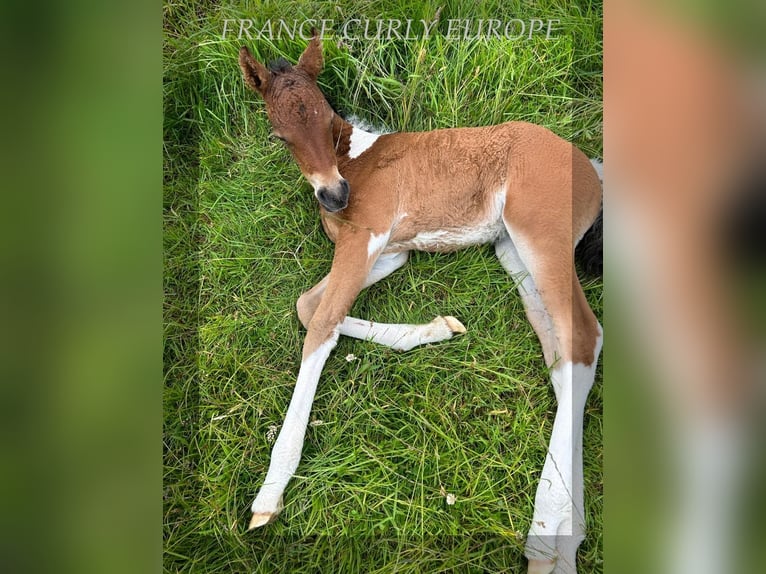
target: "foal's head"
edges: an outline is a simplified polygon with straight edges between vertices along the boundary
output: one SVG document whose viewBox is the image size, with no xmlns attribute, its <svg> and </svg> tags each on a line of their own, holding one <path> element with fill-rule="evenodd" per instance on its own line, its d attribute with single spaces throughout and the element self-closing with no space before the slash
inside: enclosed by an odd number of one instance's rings
<svg viewBox="0 0 766 574">
<path fill-rule="evenodd" d="M 338 172 L 332 133 L 334 113 L 316 84 L 316 80 L 323 64 L 322 49 L 319 37 L 315 34 L 295 67 L 283 60 L 267 68 L 253 58 L 248 49 L 244 47 L 240 48 L 239 63 L 247 85 L 263 97 L 275 136 L 284 142 L 298 163 L 303 174 L 313 187 L 318 200 L 327 211 L 334 212 L 344 209 L 348 205 L 349 185 Z"/>
</svg>

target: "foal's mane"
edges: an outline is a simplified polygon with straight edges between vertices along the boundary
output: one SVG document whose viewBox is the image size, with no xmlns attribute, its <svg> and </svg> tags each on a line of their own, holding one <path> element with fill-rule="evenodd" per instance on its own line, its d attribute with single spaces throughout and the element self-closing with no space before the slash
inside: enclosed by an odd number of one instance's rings
<svg viewBox="0 0 766 574">
<path fill-rule="evenodd" d="M 280 57 L 275 60 L 269 62 L 268 67 L 271 72 L 275 74 L 283 73 L 292 70 L 292 64 L 283 57 Z"/>
</svg>

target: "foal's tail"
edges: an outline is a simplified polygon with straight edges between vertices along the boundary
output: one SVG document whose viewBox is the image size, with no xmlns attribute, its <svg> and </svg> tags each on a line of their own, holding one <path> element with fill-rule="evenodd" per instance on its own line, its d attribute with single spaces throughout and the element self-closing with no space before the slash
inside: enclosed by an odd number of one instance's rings
<svg viewBox="0 0 766 574">
<path fill-rule="evenodd" d="M 582 238 L 576 247 L 575 252 L 575 259 L 584 273 L 588 277 L 601 277 L 603 273 L 603 206 L 594 222 Z M 591 161 L 600 179 L 603 183 L 603 165 L 601 161 L 597 160 L 591 160 Z"/>
</svg>

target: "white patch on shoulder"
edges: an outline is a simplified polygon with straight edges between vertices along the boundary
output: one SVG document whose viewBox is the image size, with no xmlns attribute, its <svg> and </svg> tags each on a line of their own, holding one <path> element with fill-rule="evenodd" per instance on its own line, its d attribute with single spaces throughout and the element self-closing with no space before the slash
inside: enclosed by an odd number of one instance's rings
<svg viewBox="0 0 766 574">
<path fill-rule="evenodd" d="M 379 234 L 371 234 L 368 244 L 368 258 L 372 258 L 375 254 L 380 252 L 387 244 L 390 236 L 390 232 L 386 232 Z"/>
<path fill-rule="evenodd" d="M 354 159 L 358 157 L 373 145 L 376 140 L 380 137 L 380 134 L 371 133 L 354 126 L 350 138 L 350 148 L 348 153 L 349 159 Z"/>
</svg>

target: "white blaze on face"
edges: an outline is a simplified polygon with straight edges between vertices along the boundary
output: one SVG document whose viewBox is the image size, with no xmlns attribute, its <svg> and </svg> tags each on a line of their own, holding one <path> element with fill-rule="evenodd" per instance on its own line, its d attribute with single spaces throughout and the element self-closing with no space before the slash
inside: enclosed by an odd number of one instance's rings
<svg viewBox="0 0 766 574">
<path fill-rule="evenodd" d="M 306 178 L 316 193 L 320 188 L 334 187 L 343 179 L 338 170 L 336 165 L 332 169 L 329 173 L 325 174 L 316 173 L 305 175 Z"/>
</svg>

